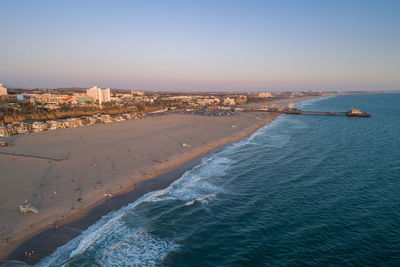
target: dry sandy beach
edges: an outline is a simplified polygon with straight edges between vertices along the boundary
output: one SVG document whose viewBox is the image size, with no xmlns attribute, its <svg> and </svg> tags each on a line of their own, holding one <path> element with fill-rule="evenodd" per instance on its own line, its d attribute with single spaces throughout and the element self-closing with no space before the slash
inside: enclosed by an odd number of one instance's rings
<svg viewBox="0 0 400 267">
<path fill-rule="evenodd" d="M 70 217 L 82 212 L 97 202 L 105 198 L 105 192 L 115 194 L 134 189 L 141 181 L 152 178 L 227 143 L 243 138 L 273 118 L 272 114 L 258 114 L 242 113 L 236 116 L 224 117 L 213 117 L 193 115 L 168 115 L 86 127 L 59 130 L 36 134 L 15 136 L 9 139 L 10 146 L 0 151 L 45 157 L 50 159 L 16 156 L 0 154 L 1 182 L 0 192 L 1 204 L 0 209 L 1 251 L 7 252 L 28 235 L 49 226 L 53 223 Z M 26 215 L 20 213 L 17 207 L 26 200 L 39 210 L 38 214 L 30 213 Z M 61 159 L 61 161 L 51 160 L 50 158 Z"/>
<path fill-rule="evenodd" d="M 64 129 L 33 134 L 8 137 L 9 147 L 0 148 L 0 152 L 30 155 L 39 157 L 30 157 L 0 154 L 0 240 L 0 259 L 6 257 L 15 247 L 28 238 L 41 231 L 62 223 L 82 217 L 94 206 L 104 201 L 106 192 L 116 195 L 136 189 L 144 181 L 176 168 L 187 162 L 212 151 L 221 146 L 244 138 L 275 118 L 276 115 L 268 113 L 239 113 L 234 116 L 213 117 L 209 116 L 175 114 L 144 118 L 108 124 L 102 124 L 78 128 Z M 27 201 L 40 210 L 37 214 L 30 213 L 26 215 L 19 212 L 18 206 Z"/>
</svg>

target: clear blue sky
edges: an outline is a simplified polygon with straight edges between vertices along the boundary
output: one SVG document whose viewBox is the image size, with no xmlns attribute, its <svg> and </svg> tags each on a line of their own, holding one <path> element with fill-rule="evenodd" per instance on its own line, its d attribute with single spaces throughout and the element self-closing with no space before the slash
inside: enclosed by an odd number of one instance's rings
<svg viewBox="0 0 400 267">
<path fill-rule="evenodd" d="M 0 5 L 0 81 L 9 86 L 34 87 L 58 87 L 98 85 L 102 87 L 171 90 L 284 90 L 311 89 L 340 90 L 381 90 L 400 89 L 400 1 L 338 0 L 322 0 L 232 1 L 204 0 L 190 1 L 147 0 L 139 1 L 80 1 L 1 0 Z"/>
</svg>

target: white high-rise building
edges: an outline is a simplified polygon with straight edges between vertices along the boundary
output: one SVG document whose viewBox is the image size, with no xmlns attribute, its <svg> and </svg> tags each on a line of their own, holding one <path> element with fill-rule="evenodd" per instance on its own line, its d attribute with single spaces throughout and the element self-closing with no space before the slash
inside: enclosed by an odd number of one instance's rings
<svg viewBox="0 0 400 267">
<path fill-rule="evenodd" d="M 104 89 L 102 90 L 102 94 L 103 102 L 110 102 L 110 88 L 106 88 L 108 89 Z"/>
<path fill-rule="evenodd" d="M 100 105 L 101 104 L 104 102 L 109 102 L 110 100 L 110 88 L 104 89 L 102 89 L 96 86 L 93 87 L 87 90 L 87 95 L 91 97 L 93 97 L 95 102 L 98 101 Z"/>
<path fill-rule="evenodd" d="M 7 92 L 7 88 L 4 88 L 2 85 L 2 83 L 0 83 L 0 96 L 3 95 L 7 95 L 8 93 Z"/>
</svg>

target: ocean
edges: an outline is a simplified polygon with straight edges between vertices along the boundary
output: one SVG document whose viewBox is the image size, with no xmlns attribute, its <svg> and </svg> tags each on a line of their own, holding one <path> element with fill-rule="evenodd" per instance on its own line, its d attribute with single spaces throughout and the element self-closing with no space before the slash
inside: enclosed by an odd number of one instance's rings
<svg viewBox="0 0 400 267">
<path fill-rule="evenodd" d="M 400 94 L 369 94 L 365 95 L 343 95 L 311 100 L 296 105 L 303 110 L 344 111 L 354 107 L 373 114 L 371 118 L 353 118 L 342 116 L 300 115 L 282 115 L 250 136 L 204 158 L 201 164 L 189 171 L 165 189 L 149 193 L 129 205 L 102 217 L 97 223 L 41 261 L 37 266 L 295 266 L 303 265 L 316 266 L 346 266 L 350 265 L 371 266 L 400 266 Z"/>
</svg>

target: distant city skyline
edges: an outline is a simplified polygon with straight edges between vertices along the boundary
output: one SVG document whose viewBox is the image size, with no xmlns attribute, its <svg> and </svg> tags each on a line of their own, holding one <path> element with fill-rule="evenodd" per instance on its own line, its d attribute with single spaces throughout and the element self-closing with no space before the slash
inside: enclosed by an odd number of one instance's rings
<svg viewBox="0 0 400 267">
<path fill-rule="evenodd" d="M 3 0 L 1 4 L 2 22 L 0 26 L 0 80 L 5 87 L 44 88 L 76 87 L 89 88 L 95 84 L 103 88 L 118 88 L 144 90 L 176 91 L 233 91 L 322 90 L 400 90 L 400 1 L 343 1 L 310 1 L 167 1 L 19 1 Z"/>
</svg>

